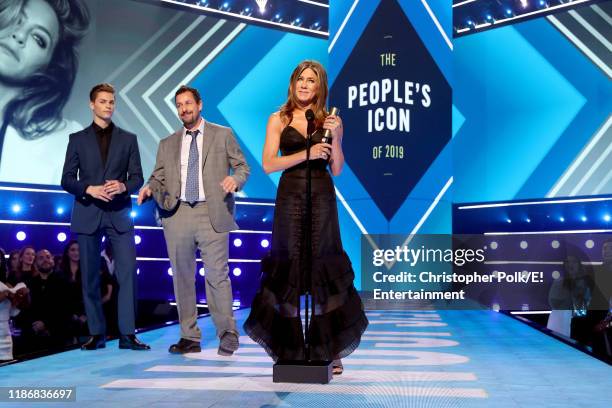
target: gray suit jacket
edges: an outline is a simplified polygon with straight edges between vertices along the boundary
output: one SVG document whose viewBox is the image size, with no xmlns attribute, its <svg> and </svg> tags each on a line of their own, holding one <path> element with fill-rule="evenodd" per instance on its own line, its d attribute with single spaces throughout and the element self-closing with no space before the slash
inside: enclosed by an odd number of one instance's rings
<svg viewBox="0 0 612 408">
<path fill-rule="evenodd" d="M 220 184 L 223 179 L 230 174 L 235 179 L 239 190 L 243 187 L 250 173 L 250 169 L 238 144 L 231 129 L 205 121 L 204 134 L 202 153 L 202 177 L 211 224 L 216 232 L 227 232 L 238 228 L 233 216 L 235 203 L 233 194 L 224 192 Z M 162 140 L 158 148 L 156 163 L 148 184 L 159 207 L 160 217 L 171 217 L 178 207 L 181 191 L 180 157 L 183 128 Z"/>
</svg>

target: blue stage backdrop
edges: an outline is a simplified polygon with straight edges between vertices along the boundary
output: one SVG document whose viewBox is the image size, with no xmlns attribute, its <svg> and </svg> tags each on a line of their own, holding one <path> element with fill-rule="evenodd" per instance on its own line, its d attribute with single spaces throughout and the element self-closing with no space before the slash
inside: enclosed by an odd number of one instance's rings
<svg viewBox="0 0 612 408">
<path fill-rule="evenodd" d="M 412 233 L 449 233 L 451 229 L 452 152 L 450 143 L 452 135 L 452 32 L 450 0 L 430 2 L 384 0 L 367 2 L 333 1 L 330 6 L 329 70 L 331 89 L 331 105 L 339 107 L 345 126 L 344 146 L 347 165 L 343 174 L 337 178 L 337 192 L 340 199 L 343 236 L 348 237 L 363 234 L 391 233 L 408 235 Z M 345 245 L 352 254 L 359 254 L 358 241 L 347 243 L 345 238 Z M 358 262 L 359 257 L 353 257 L 353 262 Z"/>
<path fill-rule="evenodd" d="M 464 37 L 454 40 L 455 83 L 454 88 L 454 202 L 474 202 L 552 197 L 612 194 L 612 82 L 612 60 L 609 50 L 609 39 L 611 30 L 612 2 L 608 1 Z"/>
</svg>

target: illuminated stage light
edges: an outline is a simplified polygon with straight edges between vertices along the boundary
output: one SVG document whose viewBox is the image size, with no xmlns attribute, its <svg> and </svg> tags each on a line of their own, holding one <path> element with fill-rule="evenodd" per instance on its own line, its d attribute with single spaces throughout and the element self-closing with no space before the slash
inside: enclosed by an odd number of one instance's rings
<svg viewBox="0 0 612 408">
<path fill-rule="evenodd" d="M 531 222 L 530 218 L 526 218 L 526 220 L 524 220 L 528 223 L 532 223 Z"/>
<path fill-rule="evenodd" d="M 23 231 L 18 231 L 16 235 L 16 239 L 19 241 L 24 241 L 26 238 L 27 237 L 25 232 Z"/>
<path fill-rule="evenodd" d="M 56 209 L 56 213 L 59 215 L 63 215 L 65 211 L 63 207 L 59 207 Z"/>
<path fill-rule="evenodd" d="M 603 220 L 606 222 L 610 222 L 611 218 L 612 219 L 610 215 L 611 214 L 606 214 L 603 216 Z"/>
<path fill-rule="evenodd" d="M 520 5 L 521 3 L 522 8 L 527 8 L 529 5 L 528 0 L 520 0 Z"/>
<path fill-rule="evenodd" d="M 492 19 L 492 16 L 489 14 L 486 15 L 486 20 L 488 21 L 492 21 L 493 17 Z"/>
<path fill-rule="evenodd" d="M 511 9 L 507 8 L 505 11 L 506 15 L 511 16 L 513 13 Z"/>
<path fill-rule="evenodd" d="M 524 240 L 520 242 L 520 245 L 521 249 L 527 249 L 528 245 L 527 241 L 524 241 Z"/>
<path fill-rule="evenodd" d="M 131 211 L 130 214 L 131 217 L 134 218 L 137 216 L 137 212 L 135 211 Z"/>
<path fill-rule="evenodd" d="M 241 247 L 242 245 L 242 240 L 239 238 L 235 238 L 237 239 L 234 239 L 233 243 L 235 247 Z"/>
<path fill-rule="evenodd" d="M 586 216 L 582 216 L 581 219 L 581 221 L 586 222 L 588 221 L 588 218 Z"/>
<path fill-rule="evenodd" d="M 202 266 L 199 270 L 199 275 L 203 277 L 205 276 L 205 270 Z"/>
<path fill-rule="evenodd" d="M 173 276 L 173 272 L 171 267 L 167 269 L 167 272 L 169 276 Z"/>
<path fill-rule="evenodd" d="M 265 9 L 267 2 L 267 0 L 256 0 L 256 1 L 260 14 L 264 14 L 265 13 Z"/>
<path fill-rule="evenodd" d="M 560 272 L 556 270 L 555 269 L 552 273 L 552 278 L 556 280 L 559 279 L 560 275 Z"/>
<path fill-rule="evenodd" d="M 233 275 L 237 277 L 241 275 L 242 272 L 240 268 L 236 267 L 232 270 Z"/>
<path fill-rule="evenodd" d="M 270 244 L 269 240 L 265 239 L 262 239 L 260 243 L 262 248 L 268 248 Z"/>
<path fill-rule="evenodd" d="M 592 249 L 594 246 L 595 245 L 593 240 L 589 239 L 590 240 L 585 241 L 585 247 L 589 249 Z"/>
<path fill-rule="evenodd" d="M 138 235 L 135 235 L 134 238 L 135 244 L 138 245 L 142 242 L 142 238 Z"/>
<path fill-rule="evenodd" d="M 491 241 L 490 248 L 494 250 L 498 248 L 498 243 L 495 241 L 493 241 L 492 243 Z"/>
<path fill-rule="evenodd" d="M 67 238 L 67 235 L 63 232 L 61 232 L 57 234 L 57 240 L 60 242 L 65 242 Z"/>
<path fill-rule="evenodd" d="M 560 244 L 558 240 L 553 240 L 551 243 L 551 247 L 554 249 L 558 249 L 560 246 Z"/>
<path fill-rule="evenodd" d="M 14 204 L 11 208 L 11 209 L 13 213 L 17 213 L 21 212 L 21 208 L 22 209 L 20 205 L 18 204 Z"/>
<path fill-rule="evenodd" d="M 140 274 L 140 270 L 138 267 L 136 272 L 138 276 Z"/>
<path fill-rule="evenodd" d="M 509 218 L 507 218 L 506 221 L 508 223 L 512 223 L 512 220 Z"/>
<path fill-rule="evenodd" d="M 101 241 L 104 243 L 106 239 L 106 236 L 103 236 Z"/>
<path fill-rule="evenodd" d="M 559 218 L 560 223 L 561 222 L 565 222 L 565 218 L 562 216 L 560 217 Z"/>
</svg>

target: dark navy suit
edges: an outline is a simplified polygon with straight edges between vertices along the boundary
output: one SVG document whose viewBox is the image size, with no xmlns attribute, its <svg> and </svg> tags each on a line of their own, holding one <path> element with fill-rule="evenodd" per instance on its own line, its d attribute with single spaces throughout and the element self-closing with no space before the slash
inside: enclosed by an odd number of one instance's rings
<svg viewBox="0 0 612 408">
<path fill-rule="evenodd" d="M 130 194 L 137 192 L 143 183 L 143 177 L 136 135 L 114 126 L 106 162 L 104 164 L 94 128 L 91 126 L 81 131 L 70 135 L 62 176 L 61 185 L 68 192 L 75 196 L 71 224 L 71 230 L 76 233 L 79 245 L 84 300 L 90 335 L 105 335 L 106 327 L 101 300 L 100 286 L 101 242 L 102 236 L 106 235 L 112 245 L 115 264 L 115 275 L 119 284 L 118 299 L 118 320 L 120 333 L 127 335 L 135 332 L 136 287 L 135 279 L 136 259 L 133 222 L 130 215 L 132 206 Z M 108 204 L 85 193 L 88 186 L 103 185 L 106 180 L 117 180 L 125 184 L 127 191 L 117 195 Z"/>
</svg>

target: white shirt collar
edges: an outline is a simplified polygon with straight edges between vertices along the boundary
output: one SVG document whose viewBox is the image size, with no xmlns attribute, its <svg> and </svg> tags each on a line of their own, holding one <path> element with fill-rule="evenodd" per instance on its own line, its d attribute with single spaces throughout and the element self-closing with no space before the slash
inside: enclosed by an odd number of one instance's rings
<svg viewBox="0 0 612 408">
<path fill-rule="evenodd" d="M 203 117 L 200 118 L 200 123 L 197 129 L 199 132 L 198 136 L 203 134 L 204 133 L 205 121 Z M 183 129 L 183 138 L 186 134 L 187 130 L 184 126 Z"/>
</svg>

